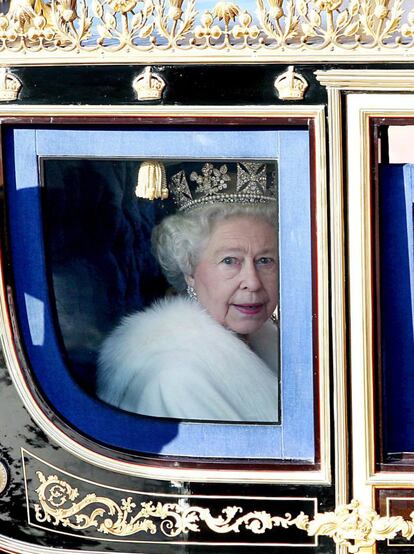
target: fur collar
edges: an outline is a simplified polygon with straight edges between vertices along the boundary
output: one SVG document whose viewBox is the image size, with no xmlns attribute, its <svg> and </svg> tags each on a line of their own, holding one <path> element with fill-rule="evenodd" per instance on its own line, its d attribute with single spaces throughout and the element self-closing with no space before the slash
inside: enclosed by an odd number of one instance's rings
<svg viewBox="0 0 414 554">
<path fill-rule="evenodd" d="M 197 303 L 182 297 L 171 297 L 155 303 L 148 309 L 126 317 L 105 341 L 100 352 L 97 379 L 99 397 L 111 404 L 141 414 L 171 417 L 255 421 L 276 421 L 278 409 L 278 359 L 277 328 L 269 321 L 251 337 L 250 348 L 234 334 L 220 325 Z"/>
</svg>

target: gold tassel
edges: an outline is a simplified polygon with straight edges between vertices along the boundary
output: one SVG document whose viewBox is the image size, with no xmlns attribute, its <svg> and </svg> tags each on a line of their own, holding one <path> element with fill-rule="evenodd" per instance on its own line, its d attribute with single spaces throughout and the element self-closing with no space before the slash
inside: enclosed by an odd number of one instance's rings
<svg viewBox="0 0 414 554">
<path fill-rule="evenodd" d="M 151 200 L 158 199 L 167 199 L 169 194 L 166 181 L 166 174 L 164 164 L 158 161 L 143 161 L 140 166 L 138 174 L 137 185 L 135 191 L 137 197 Z"/>
</svg>

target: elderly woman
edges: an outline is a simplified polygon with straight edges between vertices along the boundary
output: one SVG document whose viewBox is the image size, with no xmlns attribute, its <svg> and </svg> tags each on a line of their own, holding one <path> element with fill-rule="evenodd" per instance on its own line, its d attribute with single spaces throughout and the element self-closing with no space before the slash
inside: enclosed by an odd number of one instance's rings
<svg viewBox="0 0 414 554">
<path fill-rule="evenodd" d="M 149 416 L 215 421 L 278 422 L 278 351 L 277 328 L 272 319 L 278 300 L 276 214 L 275 206 L 218 202 L 194 208 L 187 212 L 166 217 L 153 233 L 153 249 L 168 280 L 179 294 L 159 301 L 146 310 L 126 317 L 106 340 L 101 350 L 98 371 L 98 396 L 103 400 L 122 409 Z"/>
</svg>

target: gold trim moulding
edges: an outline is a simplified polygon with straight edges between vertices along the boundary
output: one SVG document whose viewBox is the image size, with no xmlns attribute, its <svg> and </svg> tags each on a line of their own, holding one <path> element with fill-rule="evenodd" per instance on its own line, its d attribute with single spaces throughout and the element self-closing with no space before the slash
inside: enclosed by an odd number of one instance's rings
<svg viewBox="0 0 414 554">
<path fill-rule="evenodd" d="M 210 63 L 295 61 L 406 61 L 409 54 L 414 51 L 414 13 L 411 0 L 255 0 L 248 11 L 236 2 L 212 1 L 206 10 L 204 1 L 194 0 L 72 0 L 65 2 L 58 0 L 11 0 L 8 13 L 0 15 L 0 63 L 24 64 L 95 63 Z"/>
<path fill-rule="evenodd" d="M 319 136 L 324 133 L 324 107 L 320 105 L 305 105 L 289 104 L 276 106 L 272 105 L 215 106 L 141 105 L 121 105 L 117 104 L 99 105 L 59 105 L 53 104 L 36 105 L 14 104 L 0 105 L 0 118 L 14 117 L 39 116 L 62 117 L 66 116 L 77 117 L 96 116 L 108 117 L 108 113 L 112 117 L 149 117 L 153 116 L 158 118 L 165 117 L 195 117 L 228 118 L 242 117 L 247 120 L 258 117 L 281 118 L 305 117 L 314 118 L 320 128 Z"/>
<path fill-rule="evenodd" d="M 414 70 L 401 70 L 389 69 L 385 70 L 371 69 L 362 71 L 360 70 L 335 70 L 323 71 L 319 70 L 314 73 L 321 84 L 329 88 L 336 88 L 342 90 L 365 91 L 414 91 Z"/>
</svg>

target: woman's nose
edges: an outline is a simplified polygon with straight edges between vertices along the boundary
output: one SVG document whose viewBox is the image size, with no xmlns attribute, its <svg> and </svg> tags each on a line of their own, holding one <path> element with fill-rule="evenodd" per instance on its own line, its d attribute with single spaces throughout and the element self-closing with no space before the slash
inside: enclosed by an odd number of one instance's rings
<svg viewBox="0 0 414 554">
<path fill-rule="evenodd" d="M 261 282 L 256 265 L 252 261 L 244 264 L 242 271 L 241 288 L 253 291 L 259 290 L 262 286 Z"/>
</svg>

